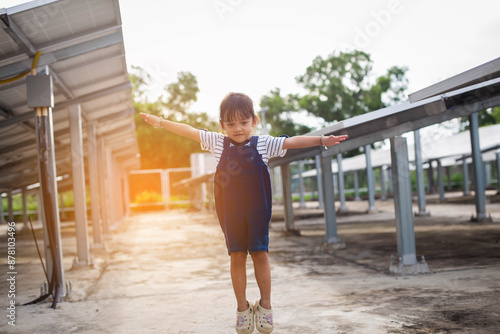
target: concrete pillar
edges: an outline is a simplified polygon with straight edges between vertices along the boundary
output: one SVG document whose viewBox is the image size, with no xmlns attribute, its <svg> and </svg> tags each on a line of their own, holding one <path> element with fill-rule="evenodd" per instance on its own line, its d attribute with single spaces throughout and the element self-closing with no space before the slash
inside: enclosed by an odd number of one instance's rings
<svg viewBox="0 0 500 334">
<path fill-rule="evenodd" d="M 79 104 L 69 106 L 69 122 L 70 128 L 71 150 L 74 202 L 75 218 L 77 245 L 77 256 L 76 263 L 79 265 L 88 265 L 91 263 L 89 242 L 88 237 L 86 194 L 85 181 L 84 160 L 83 141 L 82 129 L 81 108 Z"/>
<path fill-rule="evenodd" d="M 339 236 L 338 238 L 337 228 L 335 207 L 334 198 L 333 175 L 332 168 L 332 156 L 326 157 L 321 157 L 321 163 L 322 171 L 321 171 L 323 182 L 324 207 L 325 213 L 326 237 L 326 244 L 332 244 L 341 243 Z"/>
<path fill-rule="evenodd" d="M 317 174 L 316 176 L 318 188 L 318 192 L 319 208 L 324 208 L 323 197 L 323 186 L 321 174 L 321 160 L 320 155 L 316 155 L 315 158 L 315 163 Z"/>
<path fill-rule="evenodd" d="M 391 153 L 394 199 L 396 222 L 396 228 L 398 251 L 399 258 L 403 261 L 403 265 L 413 265 L 417 264 L 415 241 L 412 207 L 411 190 L 411 182 L 408 158 L 408 151 L 406 138 L 402 137 L 393 137 L 391 140 Z"/>
<path fill-rule="evenodd" d="M 296 230 L 294 225 L 293 208 L 292 196 L 291 183 L 291 175 L 290 171 L 289 164 L 285 164 L 280 166 L 281 174 L 282 178 L 283 200 L 284 209 L 285 223 L 286 232 L 292 232 Z"/>
<path fill-rule="evenodd" d="M 88 163 L 89 181 L 91 200 L 90 199 L 91 209 L 92 228 L 93 238 L 93 249 L 99 249 L 103 247 L 103 242 L 101 228 L 99 198 L 99 179 L 98 156 L 98 151 L 96 131 L 96 122 L 92 122 L 87 125 L 87 136 L 88 158 Z"/>
<path fill-rule="evenodd" d="M 375 204 L 375 181 L 374 172 L 371 163 L 371 149 L 370 145 L 366 145 L 365 148 L 366 165 L 367 175 L 367 179 L 368 197 L 369 205 L 368 212 L 374 212 L 376 211 Z"/>
<path fill-rule="evenodd" d="M 469 130 L 471 139 L 472 155 L 474 171 L 475 189 L 476 217 L 471 218 L 475 221 L 491 221 L 491 217 L 487 216 L 485 207 L 486 203 L 486 182 L 484 166 L 481 153 L 478 126 L 479 128 L 478 113 L 474 113 L 469 116 L 469 122 L 470 126 Z"/>
<path fill-rule="evenodd" d="M 346 206 L 345 192 L 344 177 L 342 166 L 342 154 L 338 153 L 336 157 L 337 161 L 338 171 L 338 184 L 339 194 L 340 206 L 339 210 L 340 212 L 344 211 L 348 211 L 348 209 Z"/>
<path fill-rule="evenodd" d="M 414 146 L 415 156 L 416 178 L 417 187 L 418 205 L 418 211 L 414 214 L 418 216 L 427 215 L 426 211 L 426 204 L 425 191 L 424 176 L 422 156 L 421 150 L 421 146 L 420 135 L 419 130 L 414 130 Z"/>
</svg>

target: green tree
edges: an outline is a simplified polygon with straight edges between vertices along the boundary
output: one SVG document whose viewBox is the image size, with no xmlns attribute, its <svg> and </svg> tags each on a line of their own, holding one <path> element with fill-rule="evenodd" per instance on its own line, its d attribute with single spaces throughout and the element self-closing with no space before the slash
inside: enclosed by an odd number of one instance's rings
<svg viewBox="0 0 500 334">
<path fill-rule="evenodd" d="M 314 59 L 312 64 L 306 69 L 306 73 L 296 78 L 298 84 L 305 88 L 308 93 L 299 100 L 299 108 L 307 110 L 311 114 L 322 118 L 327 122 L 339 121 L 379 109 L 400 101 L 404 98 L 404 93 L 408 85 L 408 81 L 405 74 L 408 68 L 392 66 L 386 74 L 376 78 L 375 83 L 371 83 L 372 61 L 369 54 L 357 50 L 347 53 L 341 52 L 337 54 L 335 52 L 325 58 L 319 56 Z"/>
<path fill-rule="evenodd" d="M 311 131 L 311 128 L 307 126 L 294 121 L 294 117 L 296 119 L 297 115 L 294 111 L 298 110 L 298 103 L 297 105 L 298 97 L 295 95 L 281 96 L 281 92 L 279 88 L 275 88 L 261 99 L 260 107 L 267 108 L 265 116 L 266 118 L 266 124 L 270 124 L 269 134 L 275 136 L 283 134 L 291 136 L 307 133 Z"/>
<path fill-rule="evenodd" d="M 491 125 L 500 124 L 500 105 L 480 112 L 478 113 L 479 127 L 482 127 Z M 462 117 L 460 123 L 460 132 L 464 131 L 469 130 L 469 126 L 468 117 Z"/>
<path fill-rule="evenodd" d="M 130 77 L 132 88 L 133 105 L 135 110 L 135 123 L 139 149 L 141 156 L 141 165 L 143 169 L 166 168 L 186 167 L 190 166 L 190 154 L 201 151 L 199 143 L 174 134 L 163 129 L 157 129 L 146 123 L 139 115 L 142 112 L 160 116 L 170 120 L 186 123 L 196 128 L 212 130 L 216 130 L 218 125 L 205 112 L 196 113 L 188 111 L 192 103 L 196 101 L 199 90 L 195 76 L 188 72 L 179 72 L 177 81 L 169 84 L 165 88 L 165 94 L 161 96 L 154 102 L 149 102 L 145 94 L 150 78 L 149 74 L 140 67 L 134 67 Z"/>
</svg>

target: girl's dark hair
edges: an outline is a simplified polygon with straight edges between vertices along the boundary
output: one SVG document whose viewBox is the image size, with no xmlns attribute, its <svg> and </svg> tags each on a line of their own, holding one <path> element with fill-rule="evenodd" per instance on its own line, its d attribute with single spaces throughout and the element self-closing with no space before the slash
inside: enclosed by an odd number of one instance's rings
<svg viewBox="0 0 500 334">
<path fill-rule="evenodd" d="M 249 96 L 242 93 L 230 93 L 225 96 L 220 105 L 220 122 L 230 122 L 234 121 L 238 119 L 245 119 L 257 117 L 254 111 L 253 103 Z"/>
</svg>

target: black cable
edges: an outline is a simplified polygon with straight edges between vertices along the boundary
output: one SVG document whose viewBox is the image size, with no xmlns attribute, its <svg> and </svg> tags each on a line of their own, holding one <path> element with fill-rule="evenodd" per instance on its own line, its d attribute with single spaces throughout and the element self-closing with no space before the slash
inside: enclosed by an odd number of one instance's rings
<svg viewBox="0 0 500 334">
<path fill-rule="evenodd" d="M 46 281 L 49 282 L 49 280 L 47 272 L 39 249 L 36 237 L 33 227 L 32 222 L 30 217 L 28 217 L 30 224 L 31 229 L 35 244 L 43 270 L 46 278 Z"/>
</svg>

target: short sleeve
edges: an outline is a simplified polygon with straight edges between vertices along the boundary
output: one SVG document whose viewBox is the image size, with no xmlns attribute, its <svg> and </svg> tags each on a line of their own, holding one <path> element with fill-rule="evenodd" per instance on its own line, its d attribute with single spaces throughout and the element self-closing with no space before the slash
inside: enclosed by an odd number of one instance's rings
<svg viewBox="0 0 500 334">
<path fill-rule="evenodd" d="M 201 149 L 206 151 L 210 151 L 214 156 L 217 162 L 218 162 L 222 153 L 223 149 L 224 135 L 220 133 L 208 131 L 203 129 L 200 133 L 200 137 Z"/>
<path fill-rule="evenodd" d="M 277 157 L 282 157 L 286 154 L 287 150 L 284 150 L 283 147 L 286 137 L 274 137 L 266 135 L 264 136 L 259 136 L 258 147 L 257 147 L 259 152 L 262 156 L 263 161 L 267 164 L 270 158 Z"/>
</svg>

